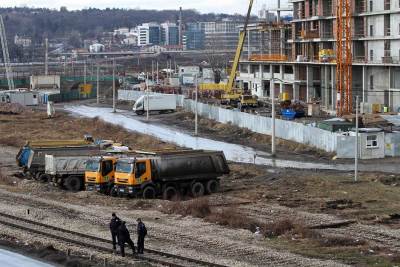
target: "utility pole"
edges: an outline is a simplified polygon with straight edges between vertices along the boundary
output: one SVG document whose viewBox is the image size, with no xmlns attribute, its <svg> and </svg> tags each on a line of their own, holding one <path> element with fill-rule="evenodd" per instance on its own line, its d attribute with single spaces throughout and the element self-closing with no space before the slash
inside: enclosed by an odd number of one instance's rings
<svg viewBox="0 0 400 267">
<path fill-rule="evenodd" d="M 195 86 L 196 84 L 195 93 L 195 106 L 196 104 L 195 109 L 195 136 L 199 135 L 198 134 L 198 76 L 196 73 L 195 78 Z"/>
<path fill-rule="evenodd" d="M 45 38 L 45 74 L 47 77 L 48 73 L 48 38 Z"/>
<path fill-rule="evenodd" d="M 101 103 L 100 102 L 100 87 L 99 89 L 100 85 L 99 81 L 100 71 L 100 67 L 98 63 L 97 66 L 97 104 Z"/>
<path fill-rule="evenodd" d="M 86 82 L 87 82 L 86 78 L 87 74 L 87 63 L 85 59 L 84 64 L 84 84 L 86 87 Z"/>
<path fill-rule="evenodd" d="M 271 114 L 272 116 L 272 127 L 271 146 L 271 156 L 274 157 L 276 156 L 275 137 L 275 115 L 276 117 L 275 110 L 275 97 L 274 74 L 274 65 L 271 65 L 272 71 L 271 81 L 270 84 L 272 104 Z"/>
<path fill-rule="evenodd" d="M 156 65 L 157 71 L 156 78 L 157 86 L 159 82 L 159 63 L 158 60 L 156 64 L 158 65 Z"/>
<path fill-rule="evenodd" d="M 115 58 L 113 58 L 113 69 L 112 73 L 113 79 L 113 83 L 112 87 L 113 91 L 113 113 L 116 113 L 116 92 L 115 75 Z"/>
<path fill-rule="evenodd" d="M 9 53 L 7 40 L 4 23 L 2 15 L 0 15 L 0 39 L 2 47 L 4 65 L 5 67 L 8 85 L 9 90 L 14 90 L 15 86 L 13 78 L 13 74 L 11 66 L 10 58 Z"/>
<path fill-rule="evenodd" d="M 149 118 L 149 93 L 148 78 L 148 72 L 146 75 L 146 101 L 147 105 L 146 110 L 146 119 L 148 122 Z"/>
<path fill-rule="evenodd" d="M 355 152 L 355 172 L 354 181 L 357 182 L 358 180 L 358 166 L 359 148 L 359 96 L 356 96 L 356 133 Z"/>
</svg>

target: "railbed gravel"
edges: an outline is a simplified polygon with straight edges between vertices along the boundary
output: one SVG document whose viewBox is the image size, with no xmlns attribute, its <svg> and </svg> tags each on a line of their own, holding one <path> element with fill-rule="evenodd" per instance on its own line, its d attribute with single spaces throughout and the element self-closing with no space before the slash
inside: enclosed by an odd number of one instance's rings
<svg viewBox="0 0 400 267">
<path fill-rule="evenodd" d="M 120 217 L 126 221 L 133 234 L 136 218 L 142 217 L 148 227 L 149 233 L 146 244 L 150 248 L 180 255 L 199 259 L 229 266 L 265 266 L 269 265 L 278 266 L 346 266 L 338 262 L 330 260 L 314 259 L 292 253 L 269 248 L 265 242 L 256 239 L 250 231 L 225 228 L 220 226 L 205 222 L 196 218 L 167 215 L 157 211 L 141 210 L 128 210 L 124 207 L 116 211 Z M 109 238 L 108 222 L 111 214 L 116 208 L 94 205 L 77 205 L 43 198 L 39 195 L 27 195 L 10 192 L 0 188 L 0 211 L 23 217 L 32 218 L 44 223 L 62 227 L 73 231 L 77 231 L 104 238 Z M 26 216 L 26 209 L 30 209 L 30 217 Z"/>
</svg>

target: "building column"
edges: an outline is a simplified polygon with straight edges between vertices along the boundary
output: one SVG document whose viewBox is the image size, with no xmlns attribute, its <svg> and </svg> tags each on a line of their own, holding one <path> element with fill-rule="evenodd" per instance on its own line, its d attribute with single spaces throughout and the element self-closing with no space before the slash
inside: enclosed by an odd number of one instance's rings
<svg viewBox="0 0 400 267">
<path fill-rule="evenodd" d="M 250 30 L 247 30 L 248 45 L 248 60 L 250 60 L 251 54 L 251 50 L 250 52 L 251 48 L 250 50 L 251 41 L 250 34 Z"/>
<path fill-rule="evenodd" d="M 299 100 L 299 85 L 298 83 L 294 83 L 293 86 L 293 99 L 295 100 Z"/>
<path fill-rule="evenodd" d="M 368 67 L 364 66 L 362 68 L 362 100 L 361 109 L 361 113 L 365 113 L 364 109 L 366 101 L 367 101 L 366 96 L 367 83 L 366 80 L 366 72 L 367 68 Z"/>
<path fill-rule="evenodd" d="M 325 65 L 324 68 L 324 89 L 323 91 L 325 106 L 328 110 L 329 106 L 329 96 L 330 98 L 329 91 L 329 79 L 328 74 L 329 68 L 328 70 L 328 65 Z"/>
<path fill-rule="evenodd" d="M 391 112 L 392 110 L 392 97 L 391 93 L 392 95 L 391 86 L 391 79 L 392 77 L 391 72 L 391 68 L 389 65 L 389 79 L 388 83 L 389 81 L 388 90 L 389 90 L 388 95 L 388 108 L 389 110 L 387 111 Z"/>
<path fill-rule="evenodd" d="M 260 87 L 260 91 L 258 92 L 257 93 L 258 96 L 262 97 L 266 96 L 264 94 L 264 84 L 263 79 L 264 81 L 263 72 L 263 66 L 261 63 L 259 66 L 259 75 Z"/>
<path fill-rule="evenodd" d="M 280 85 L 280 93 L 281 97 L 283 93 L 283 87 L 284 83 L 283 85 L 284 75 L 284 69 L 282 64 L 280 64 L 280 80 L 281 78 Z"/>
<path fill-rule="evenodd" d="M 335 65 L 331 65 L 331 102 L 332 102 L 331 106 L 333 111 L 336 110 L 336 99 L 337 95 L 336 84 L 336 76 L 335 78 L 336 73 L 335 69 Z"/>
<path fill-rule="evenodd" d="M 307 97 L 306 102 L 309 102 L 312 97 L 314 97 L 313 86 L 313 68 L 308 65 L 307 64 L 306 69 L 307 78 L 306 83 L 307 90 L 306 97 Z"/>
</svg>

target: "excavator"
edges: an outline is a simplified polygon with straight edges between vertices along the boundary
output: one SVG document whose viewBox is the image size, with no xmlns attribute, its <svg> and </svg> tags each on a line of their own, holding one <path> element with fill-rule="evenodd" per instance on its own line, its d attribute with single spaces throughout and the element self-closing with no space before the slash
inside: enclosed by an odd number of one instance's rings
<svg viewBox="0 0 400 267">
<path fill-rule="evenodd" d="M 255 107 L 258 105 L 257 100 L 254 96 L 250 95 L 244 93 L 243 90 L 235 87 L 235 83 L 237 71 L 245 40 L 247 34 L 247 30 L 250 18 L 254 0 L 250 0 L 247 15 L 245 20 L 244 27 L 239 36 L 239 40 L 230 74 L 229 79 L 227 84 L 200 84 L 200 90 L 220 90 L 224 92 L 221 97 L 221 104 L 224 104 L 236 106 L 246 107 L 250 106 Z"/>
</svg>

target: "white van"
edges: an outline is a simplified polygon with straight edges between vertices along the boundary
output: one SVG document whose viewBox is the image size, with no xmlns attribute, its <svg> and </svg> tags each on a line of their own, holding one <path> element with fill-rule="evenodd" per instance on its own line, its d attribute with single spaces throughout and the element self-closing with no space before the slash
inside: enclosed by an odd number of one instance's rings
<svg viewBox="0 0 400 267">
<path fill-rule="evenodd" d="M 160 113 L 175 112 L 176 110 L 176 95 L 170 94 L 158 94 L 154 95 L 149 95 L 149 99 L 147 102 L 147 95 L 144 95 L 139 98 L 138 99 L 133 106 L 133 111 L 138 115 L 143 115 L 147 110 L 147 105 L 149 102 L 149 111 L 157 111 Z"/>
</svg>

